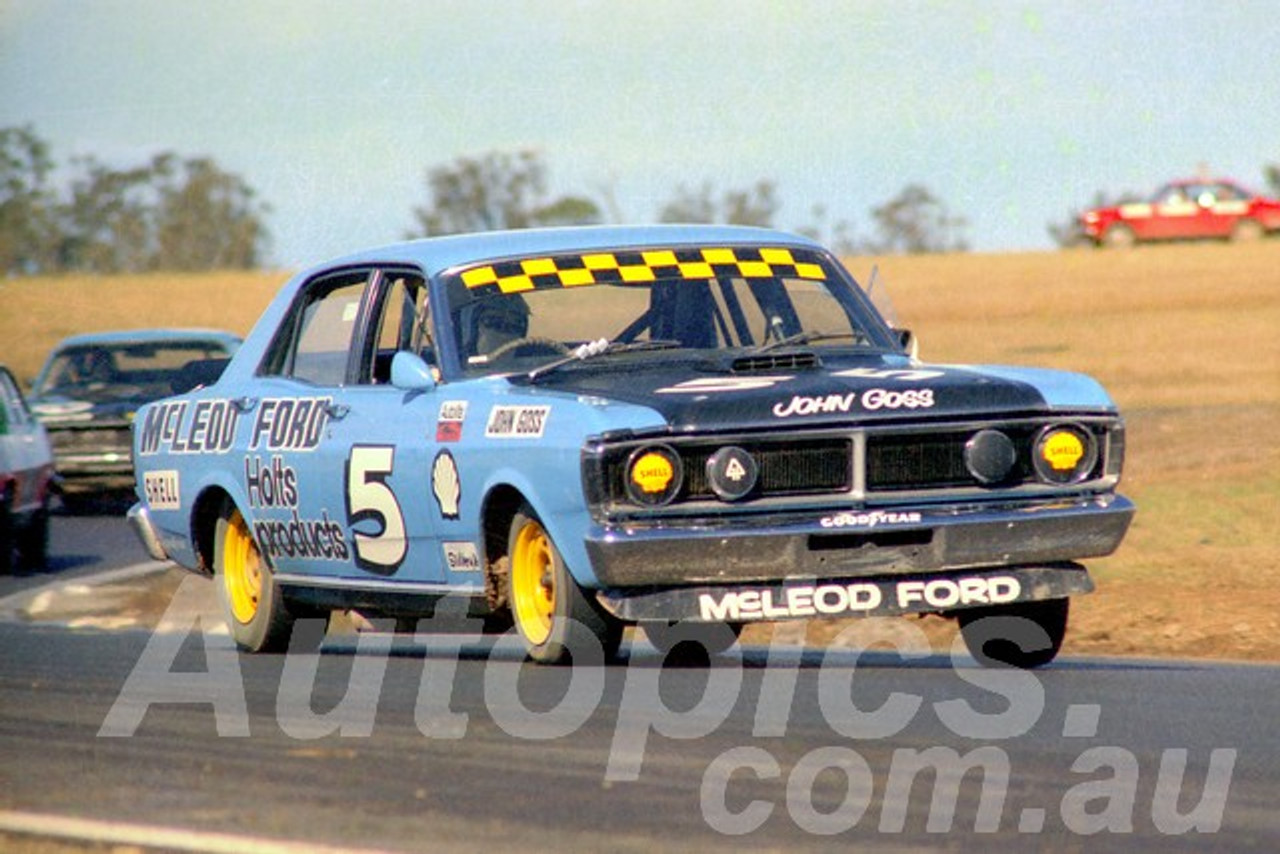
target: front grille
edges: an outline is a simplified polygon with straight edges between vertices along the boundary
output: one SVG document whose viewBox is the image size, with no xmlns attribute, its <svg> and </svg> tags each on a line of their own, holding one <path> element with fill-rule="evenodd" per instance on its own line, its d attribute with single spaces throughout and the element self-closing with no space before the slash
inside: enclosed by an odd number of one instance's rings
<svg viewBox="0 0 1280 854">
<path fill-rule="evenodd" d="M 1037 477 L 1032 461 L 1038 436 L 1048 424 L 1061 423 L 1061 419 L 1018 419 L 1000 422 L 877 427 L 795 436 L 658 437 L 590 447 L 584 457 L 584 479 L 590 501 L 608 513 L 638 510 L 643 513 L 705 509 L 707 502 L 723 503 L 708 483 L 707 462 L 721 448 L 732 445 L 749 452 L 759 467 L 758 485 L 738 502 L 744 507 L 768 499 L 792 499 L 796 506 L 807 504 L 806 497 L 843 496 L 840 500 L 864 501 L 871 507 L 875 501 L 962 494 L 980 496 L 1018 490 L 1055 488 Z M 650 446 L 662 446 L 679 454 L 684 481 L 678 493 L 662 506 L 640 508 L 627 491 L 628 466 L 633 454 Z M 999 431 L 1013 443 L 1014 463 L 1006 476 L 995 482 L 983 482 L 970 471 L 965 446 L 982 431 Z M 1123 441 L 1122 425 L 1117 418 L 1084 417 L 1071 420 L 1093 434 L 1101 450 L 1092 472 L 1071 488 L 1103 478 L 1118 478 L 1120 465 L 1115 446 Z"/>
<path fill-rule="evenodd" d="M 868 493 L 908 490 L 933 490 L 985 487 L 969 470 L 965 455 L 966 445 L 980 428 L 961 428 L 944 428 L 936 432 L 870 433 L 867 437 L 865 457 L 865 486 Z M 996 427 L 1011 439 L 1016 451 L 1016 462 L 1008 478 L 998 486 L 1009 487 L 1036 481 L 1031 461 L 1036 435 L 1044 422 L 1016 422 L 989 426 Z M 1095 425 L 1091 428 L 1101 443 L 1106 431 L 1103 425 Z M 1096 467 L 1091 477 L 1101 475 L 1100 467 Z"/>
<path fill-rule="evenodd" d="M 846 493 L 852 486 L 853 470 L 852 439 L 839 436 L 787 441 L 776 437 L 765 439 L 735 437 L 713 442 L 671 443 L 679 455 L 684 475 L 683 485 L 672 503 L 717 499 L 707 479 L 707 461 L 718 449 L 730 445 L 741 448 L 751 455 L 760 470 L 757 485 L 747 498 L 754 499 L 806 494 Z M 605 494 L 598 497 L 611 503 L 628 502 L 626 483 L 628 463 L 631 453 L 643 443 L 609 447 L 598 464 L 603 466 L 603 481 L 606 485 Z M 588 484 L 596 481 L 588 469 Z"/>
<path fill-rule="evenodd" d="M 51 443 L 55 451 L 68 452 L 103 452 L 126 453 L 131 449 L 131 433 L 128 427 L 116 428 L 90 429 L 81 428 L 63 429 L 52 429 L 48 431 Z"/>
<path fill-rule="evenodd" d="M 967 436 L 899 436 L 870 437 L 866 451 L 866 488 L 871 491 L 928 488 L 947 488 L 967 485 L 974 482 L 973 476 L 969 473 L 964 460 L 964 448 Z"/>
<path fill-rule="evenodd" d="M 759 467 L 759 480 L 755 496 L 766 497 L 810 493 L 841 492 L 850 489 L 851 469 L 851 442 L 845 439 L 788 443 L 738 445 L 754 457 Z M 706 476 L 707 461 L 720 446 L 710 446 L 705 448 L 681 449 L 681 459 L 685 472 L 685 485 L 680 496 L 689 501 L 715 498 Z"/>
</svg>

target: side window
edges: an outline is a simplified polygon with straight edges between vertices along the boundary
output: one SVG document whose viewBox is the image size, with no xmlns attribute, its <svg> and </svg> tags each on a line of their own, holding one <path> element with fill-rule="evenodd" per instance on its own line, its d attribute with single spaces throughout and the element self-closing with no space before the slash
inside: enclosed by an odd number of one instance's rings
<svg viewBox="0 0 1280 854">
<path fill-rule="evenodd" d="M 1188 187 L 1188 194 L 1194 202 L 1202 207 L 1210 207 L 1215 203 L 1214 186 L 1205 184 L 1193 184 Z"/>
<path fill-rule="evenodd" d="M 297 379 L 328 386 L 340 385 L 345 381 L 348 362 L 355 336 L 360 307 L 367 283 L 365 274 L 349 275 L 314 283 L 309 290 L 307 301 L 302 305 L 295 327 L 296 333 L 286 373 Z"/>
<path fill-rule="evenodd" d="M 381 385 L 390 381 L 390 363 L 396 352 L 403 350 L 421 351 L 429 347 L 428 336 L 425 330 L 427 289 L 420 277 L 391 273 L 386 276 L 380 315 L 378 319 L 371 369 L 362 373 L 362 381 Z"/>
</svg>

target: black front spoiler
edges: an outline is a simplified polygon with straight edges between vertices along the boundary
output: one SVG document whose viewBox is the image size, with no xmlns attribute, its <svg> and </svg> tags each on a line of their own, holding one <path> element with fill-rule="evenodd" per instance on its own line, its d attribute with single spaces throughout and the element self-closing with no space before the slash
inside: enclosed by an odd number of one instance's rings
<svg viewBox="0 0 1280 854">
<path fill-rule="evenodd" d="M 606 611 L 625 621 L 681 621 L 737 623 L 798 619 L 904 615 L 916 613 L 945 613 L 965 609 L 1053 599 L 1091 592 L 1095 587 L 1084 566 L 1066 561 L 1058 564 L 837 580 L 790 579 L 776 583 L 613 590 L 598 591 L 597 600 Z"/>
</svg>

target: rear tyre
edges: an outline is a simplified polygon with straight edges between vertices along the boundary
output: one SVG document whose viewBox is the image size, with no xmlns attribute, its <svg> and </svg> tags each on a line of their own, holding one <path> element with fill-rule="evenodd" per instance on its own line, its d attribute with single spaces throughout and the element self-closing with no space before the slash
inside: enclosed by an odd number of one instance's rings
<svg viewBox="0 0 1280 854">
<path fill-rule="evenodd" d="M 1236 242 L 1246 243 L 1258 241 L 1265 236 L 1265 230 L 1258 220 L 1241 218 L 1235 225 L 1231 233 L 1231 241 Z"/>
<path fill-rule="evenodd" d="M 1050 663 L 1060 651 L 1066 632 L 1069 609 L 1069 598 L 1019 603 L 1005 606 L 964 610 L 957 613 L 961 633 L 968 651 L 982 665 L 992 667 L 1010 667 L 1020 669 L 1033 669 Z"/>
<path fill-rule="evenodd" d="M 8 574 L 12 571 L 15 546 L 15 528 L 10 508 L 10 497 L 6 494 L 0 494 L 0 574 Z"/>
<path fill-rule="evenodd" d="M 517 632 L 523 641 L 529 658 L 543 664 L 569 663 L 577 654 L 580 662 L 595 659 L 599 649 L 605 661 L 615 658 L 621 640 L 623 624 L 604 611 L 582 590 L 569 572 L 561 555 L 533 510 L 525 503 L 517 512 L 511 524 L 508 540 L 510 608 Z"/>
<path fill-rule="evenodd" d="M 47 501 L 33 514 L 26 526 L 15 538 L 21 566 L 25 569 L 33 570 L 43 568 L 47 562 L 49 538 L 49 513 Z"/>
<path fill-rule="evenodd" d="M 215 582 L 231 637 L 240 649 L 250 652 L 279 652 L 288 650 L 295 634 L 294 650 L 313 651 L 320 646 L 327 628 L 327 614 L 306 614 L 312 618 L 295 624 L 295 615 L 290 612 L 271 571 L 261 554 L 246 522 L 238 509 L 230 506 L 218 520 L 215 531 L 214 552 Z"/>
</svg>

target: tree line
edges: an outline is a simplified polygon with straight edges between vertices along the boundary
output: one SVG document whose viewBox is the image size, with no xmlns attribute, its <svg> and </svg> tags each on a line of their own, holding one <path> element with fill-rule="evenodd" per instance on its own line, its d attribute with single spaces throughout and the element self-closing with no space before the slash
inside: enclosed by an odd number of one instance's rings
<svg viewBox="0 0 1280 854">
<path fill-rule="evenodd" d="M 257 268 L 265 262 L 269 236 L 264 220 L 270 209 L 241 177 L 225 171 L 209 158 L 182 158 L 171 152 L 157 154 L 140 166 L 123 169 L 109 167 L 90 155 L 73 159 L 68 180 L 60 186 L 54 183 L 55 166 L 48 144 L 29 126 L 0 129 L 0 275 L 51 274 L 68 272 L 111 273 Z"/>
<path fill-rule="evenodd" d="M 184 158 L 173 152 L 161 152 L 139 166 L 114 168 L 91 156 L 75 157 L 59 181 L 50 146 L 29 126 L 0 128 L 0 275 L 254 269 L 269 263 L 270 233 L 266 222 L 271 209 L 242 177 L 224 170 L 208 157 Z M 548 166 L 539 152 L 526 150 L 466 156 L 425 170 L 426 203 L 412 208 L 413 226 L 402 236 L 410 238 L 511 228 L 621 222 L 611 190 L 553 196 L 548 189 Z M 923 184 L 913 183 L 870 211 L 871 234 L 857 235 L 848 220 L 831 221 L 824 206 L 813 207 L 811 222 L 794 230 L 816 238 L 842 255 L 967 251 L 967 220 L 954 214 Z M 656 215 L 657 222 L 718 223 L 772 227 L 781 204 L 775 182 L 762 179 L 749 187 L 716 192 L 711 183 L 678 187 Z"/>
<path fill-rule="evenodd" d="M 413 209 L 416 227 L 403 236 L 413 238 L 511 228 L 569 225 L 590 225 L 621 221 L 610 190 L 602 190 L 597 198 L 584 194 L 549 195 L 547 166 L 539 152 L 529 150 L 516 152 L 492 152 L 429 168 L 426 178 L 428 202 Z M 825 206 L 817 206 L 811 212 L 814 221 L 795 230 L 815 238 L 842 255 L 967 251 L 966 220 L 949 212 L 944 202 L 923 185 L 914 183 L 871 211 L 873 234 L 858 237 L 847 221 L 828 222 Z M 656 220 L 663 223 L 711 223 L 773 227 L 781 204 L 775 182 L 763 179 L 748 187 L 717 192 L 709 181 L 693 187 L 681 184 L 659 209 Z"/>
</svg>

